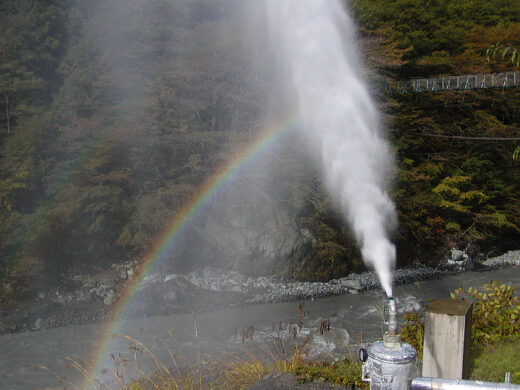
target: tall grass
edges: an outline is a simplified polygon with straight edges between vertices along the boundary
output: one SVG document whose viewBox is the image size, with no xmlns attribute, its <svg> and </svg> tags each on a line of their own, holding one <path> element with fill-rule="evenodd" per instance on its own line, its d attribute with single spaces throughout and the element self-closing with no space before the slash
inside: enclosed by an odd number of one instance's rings
<svg viewBox="0 0 520 390">
<path fill-rule="evenodd" d="M 290 352 L 285 340 L 285 328 L 273 336 L 273 345 L 263 345 L 259 347 L 260 351 L 236 353 L 230 357 L 216 359 L 209 363 L 202 359 L 198 338 L 198 333 L 195 325 L 195 339 L 196 355 L 193 364 L 180 366 L 180 359 L 185 363 L 187 359 L 169 352 L 169 361 L 162 361 L 140 341 L 128 335 L 118 334 L 113 336 L 127 342 L 132 353 L 131 358 L 121 355 L 113 356 L 113 366 L 102 371 L 103 376 L 111 378 L 110 385 L 96 377 L 95 367 L 89 362 L 81 359 L 75 360 L 67 358 L 68 365 L 78 373 L 80 378 L 76 380 L 58 379 L 65 390 L 84 390 L 84 379 L 92 378 L 89 390 L 216 390 L 230 390 L 248 388 L 270 372 L 287 372 L 297 374 L 302 380 L 325 379 L 338 384 L 353 383 L 361 385 L 360 364 L 352 364 L 352 358 L 339 362 L 324 363 L 307 358 L 307 349 L 312 333 L 294 346 Z"/>
</svg>

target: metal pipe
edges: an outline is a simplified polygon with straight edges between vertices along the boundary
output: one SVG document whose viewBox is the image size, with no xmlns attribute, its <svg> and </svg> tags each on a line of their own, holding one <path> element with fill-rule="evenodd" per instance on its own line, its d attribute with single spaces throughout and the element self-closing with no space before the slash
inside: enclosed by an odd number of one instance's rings
<svg viewBox="0 0 520 390">
<path fill-rule="evenodd" d="M 412 390 L 477 390 L 481 389 L 486 390 L 520 390 L 520 385 L 505 383 L 486 382 L 473 380 L 451 379 L 424 377 L 418 377 L 412 380 Z"/>
<path fill-rule="evenodd" d="M 388 301 L 389 309 L 388 331 L 388 333 L 392 336 L 398 335 L 397 334 L 397 312 L 396 303 L 393 297 L 390 297 Z"/>
</svg>

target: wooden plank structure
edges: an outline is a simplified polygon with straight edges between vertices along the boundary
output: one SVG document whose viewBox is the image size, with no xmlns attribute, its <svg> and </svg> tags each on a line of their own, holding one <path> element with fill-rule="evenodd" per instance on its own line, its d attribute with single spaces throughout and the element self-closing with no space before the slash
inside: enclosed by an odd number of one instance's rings
<svg viewBox="0 0 520 390">
<path fill-rule="evenodd" d="M 425 314 L 425 324 L 423 358 L 422 377 L 438 377 L 448 379 L 467 379 L 469 375 L 470 361 L 471 329 L 472 302 L 449 299 L 437 299 L 431 301 Z"/>
</svg>

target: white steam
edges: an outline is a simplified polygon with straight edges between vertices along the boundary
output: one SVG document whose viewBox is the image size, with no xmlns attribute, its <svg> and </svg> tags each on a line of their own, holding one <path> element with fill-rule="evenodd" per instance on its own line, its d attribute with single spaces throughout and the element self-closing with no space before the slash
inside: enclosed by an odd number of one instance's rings
<svg viewBox="0 0 520 390">
<path fill-rule="evenodd" d="M 301 119 L 309 134 L 312 144 L 319 150 L 328 189 L 338 202 L 360 245 L 363 258 L 367 265 L 374 267 L 387 294 L 392 296 L 392 270 L 395 263 L 396 253 L 394 245 L 389 241 L 388 232 L 395 227 L 397 221 L 395 208 L 385 189 L 394 162 L 387 144 L 380 134 L 379 115 L 358 72 L 360 68 L 352 22 L 338 0 L 267 0 L 267 15 L 272 35 L 271 40 L 276 46 L 282 64 L 295 94 Z"/>
</svg>

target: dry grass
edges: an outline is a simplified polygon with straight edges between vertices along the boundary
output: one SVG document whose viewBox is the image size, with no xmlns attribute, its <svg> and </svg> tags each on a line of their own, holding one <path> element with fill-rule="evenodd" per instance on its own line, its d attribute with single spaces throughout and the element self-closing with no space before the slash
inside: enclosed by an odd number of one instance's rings
<svg viewBox="0 0 520 390">
<path fill-rule="evenodd" d="M 182 353 L 176 354 L 169 352 L 169 359 L 163 361 L 137 339 L 125 334 L 117 334 L 113 337 L 123 340 L 128 344 L 131 354 L 123 354 L 111 355 L 112 361 L 111 367 L 98 372 L 99 368 L 82 359 L 74 360 L 67 357 L 67 364 L 79 374 L 79 379 L 70 380 L 65 378 L 58 378 L 63 389 L 70 390 L 176 390 L 180 389 L 191 390 L 230 390 L 247 388 L 272 371 L 294 373 L 307 379 L 324 375 L 339 383 L 343 383 L 344 373 L 359 370 L 346 361 L 338 363 L 326 363 L 310 360 L 306 356 L 306 349 L 313 336 L 312 332 L 303 340 L 297 338 L 305 313 L 304 308 L 301 303 L 299 307 L 300 319 L 299 326 L 273 326 L 272 333 L 264 332 L 273 340 L 256 346 L 256 351 L 243 351 L 224 358 L 202 357 L 197 327 L 196 318 L 194 324 L 194 336 L 195 356 L 190 359 L 183 357 Z M 245 341 L 253 338 L 255 330 L 252 326 L 241 332 L 236 331 L 236 338 Z M 328 331 L 328 326 L 314 331 L 323 333 Z M 291 348 L 286 340 L 294 340 Z M 349 351 L 347 355 L 352 355 L 348 345 L 343 345 Z M 44 366 L 39 369 L 47 370 Z"/>
<path fill-rule="evenodd" d="M 113 336 L 125 340 L 133 354 L 133 358 L 125 358 L 120 355 L 113 358 L 113 367 L 102 371 L 103 376 L 109 375 L 113 378 L 110 387 L 101 382 L 100 378 L 96 376 L 95 369 L 91 363 L 82 359 L 76 360 L 67 358 L 68 366 L 80 374 L 80 380 L 69 380 L 62 378 L 58 378 L 64 389 L 71 390 L 198 390 L 206 389 L 211 390 L 235 390 L 247 388 L 272 371 L 297 373 L 302 368 L 314 364 L 305 358 L 305 352 L 310 336 L 295 347 L 291 353 L 286 354 L 287 348 L 283 343 L 283 337 L 274 337 L 274 343 L 273 348 L 262 348 L 262 353 L 242 353 L 226 359 L 221 359 L 209 364 L 202 362 L 200 348 L 197 352 L 196 362 L 187 367 L 179 368 L 178 362 L 179 358 L 170 352 L 170 362 L 166 363 L 162 361 L 151 351 L 138 340 L 128 335 L 118 334 Z M 138 357 L 144 358 L 144 362 L 138 363 Z"/>
</svg>

